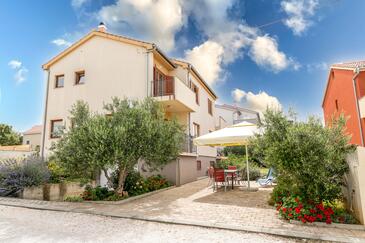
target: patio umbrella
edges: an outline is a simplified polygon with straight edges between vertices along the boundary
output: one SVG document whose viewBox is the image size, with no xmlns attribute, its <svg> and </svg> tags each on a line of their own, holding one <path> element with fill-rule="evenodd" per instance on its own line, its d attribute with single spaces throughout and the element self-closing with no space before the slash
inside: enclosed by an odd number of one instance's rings
<svg viewBox="0 0 365 243">
<path fill-rule="evenodd" d="M 246 166 L 248 185 L 248 189 L 250 189 L 249 170 L 248 155 L 248 151 L 247 147 L 249 138 L 254 136 L 255 134 L 259 133 L 259 128 L 255 124 L 245 121 L 210 133 L 209 133 L 194 139 L 194 144 L 198 146 L 239 146 L 244 145 L 246 152 Z"/>
</svg>

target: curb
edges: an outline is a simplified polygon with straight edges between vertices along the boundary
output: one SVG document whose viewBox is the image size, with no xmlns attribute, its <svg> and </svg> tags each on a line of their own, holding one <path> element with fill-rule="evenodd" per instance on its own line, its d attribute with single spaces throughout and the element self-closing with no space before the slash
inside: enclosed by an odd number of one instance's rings
<svg viewBox="0 0 365 243">
<path fill-rule="evenodd" d="M 73 202 L 69 202 L 72 203 L 86 203 L 95 204 L 114 205 L 121 205 L 135 200 L 150 196 L 158 193 L 172 189 L 176 187 L 177 186 L 171 186 L 166 188 L 165 188 L 150 192 L 135 196 L 129 197 L 125 199 L 117 201 L 91 201 Z"/>
<path fill-rule="evenodd" d="M 277 229 L 262 227 L 228 225 L 216 223 L 217 224 L 203 222 L 199 221 L 191 221 L 177 220 L 173 219 L 169 220 L 141 216 L 129 214 L 122 214 L 118 215 L 110 213 L 104 212 L 94 212 L 87 209 L 76 208 L 67 210 L 58 208 L 50 207 L 44 207 L 44 205 L 31 206 L 19 205 L 9 203 L 5 203 L 0 200 L 0 205 L 7 206 L 23 208 L 46 211 L 64 212 L 68 212 L 85 214 L 99 216 L 105 216 L 115 218 L 119 218 L 152 222 L 167 224 L 171 224 L 178 225 L 199 227 L 217 229 L 235 231 L 257 233 L 274 235 L 288 238 L 305 239 L 318 240 L 338 242 L 364 242 L 365 240 L 364 238 L 358 238 L 346 236 L 334 236 L 322 234 L 314 234 L 301 231 L 291 231 L 283 229 Z"/>
<path fill-rule="evenodd" d="M 305 225 L 304 223 L 294 220 L 290 220 L 290 224 L 298 225 L 302 225 L 314 227 L 333 228 L 350 230 L 365 231 L 365 227 L 364 225 L 354 224 L 346 224 L 334 223 L 328 224 L 321 222 L 306 223 Z"/>
</svg>

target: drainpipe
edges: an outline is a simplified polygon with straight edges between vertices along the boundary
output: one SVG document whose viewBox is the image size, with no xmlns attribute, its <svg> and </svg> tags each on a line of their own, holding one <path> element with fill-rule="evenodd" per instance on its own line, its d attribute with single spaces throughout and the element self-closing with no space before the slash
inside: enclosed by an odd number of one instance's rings
<svg viewBox="0 0 365 243">
<path fill-rule="evenodd" d="M 47 114 L 48 102 L 49 88 L 50 72 L 51 71 L 47 70 L 47 83 L 46 87 L 45 104 L 44 116 L 43 125 L 42 143 L 41 146 L 41 158 L 44 162 L 45 157 L 44 154 L 45 141 L 46 135 L 46 128 Z"/>
<path fill-rule="evenodd" d="M 358 76 L 360 72 L 359 66 L 358 68 L 357 66 L 354 72 L 355 73 L 352 79 L 353 81 L 353 86 L 355 101 L 357 113 L 358 119 L 358 123 L 360 131 L 361 145 L 364 146 L 363 130 L 361 120 L 359 105 L 359 103 L 356 90 L 356 79 Z"/>
<path fill-rule="evenodd" d="M 146 90 L 147 88 L 146 93 L 147 97 L 152 96 L 151 94 L 152 94 L 152 90 L 151 88 L 151 93 L 149 88 L 150 83 L 149 76 L 149 53 L 150 53 L 156 49 L 156 46 L 153 44 L 151 49 L 147 49 L 146 53 L 145 51 L 146 57 Z"/>
</svg>

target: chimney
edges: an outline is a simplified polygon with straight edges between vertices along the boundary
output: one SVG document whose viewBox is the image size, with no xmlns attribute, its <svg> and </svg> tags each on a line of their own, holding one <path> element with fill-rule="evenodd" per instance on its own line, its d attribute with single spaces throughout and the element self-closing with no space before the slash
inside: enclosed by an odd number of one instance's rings
<svg viewBox="0 0 365 243">
<path fill-rule="evenodd" d="M 100 22 L 99 26 L 98 24 L 98 31 L 102 32 L 106 32 L 107 29 L 104 23 L 103 22 Z"/>
</svg>

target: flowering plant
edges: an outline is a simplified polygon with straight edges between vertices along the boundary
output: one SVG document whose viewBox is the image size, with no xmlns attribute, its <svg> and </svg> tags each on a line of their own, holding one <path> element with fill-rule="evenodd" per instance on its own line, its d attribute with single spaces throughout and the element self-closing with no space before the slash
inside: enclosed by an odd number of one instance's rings
<svg viewBox="0 0 365 243">
<path fill-rule="evenodd" d="M 347 214 L 345 210 L 333 204 L 327 202 L 310 200 L 304 200 L 302 197 L 294 195 L 296 196 L 291 196 L 283 197 L 281 201 L 276 202 L 276 208 L 279 213 L 281 217 L 287 220 L 296 220 L 300 221 L 304 223 L 320 222 L 324 222 L 330 225 L 332 222 L 341 223 L 355 223 L 354 219 L 351 215 Z"/>
</svg>

